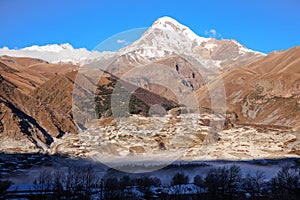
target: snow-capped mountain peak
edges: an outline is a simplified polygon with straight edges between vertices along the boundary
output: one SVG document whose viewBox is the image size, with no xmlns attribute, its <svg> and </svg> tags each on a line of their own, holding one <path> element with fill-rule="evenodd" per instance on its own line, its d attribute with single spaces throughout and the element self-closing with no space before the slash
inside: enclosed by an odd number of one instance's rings
<svg viewBox="0 0 300 200">
<path fill-rule="evenodd" d="M 171 55 L 175 55 L 188 56 L 197 59 L 200 64 L 208 68 L 215 67 L 221 67 L 227 63 L 236 62 L 235 66 L 240 66 L 250 60 L 252 61 L 264 55 L 263 54 L 246 48 L 246 47 L 234 40 L 225 39 L 219 40 L 212 38 L 207 38 L 199 36 L 189 28 L 170 17 L 163 17 L 156 20 L 148 30 L 137 40 L 119 51 L 122 54 L 129 54 L 131 60 L 140 60 L 140 58 L 145 58 L 151 61 L 156 60 Z M 243 63 L 238 61 L 243 60 Z"/>
<path fill-rule="evenodd" d="M 189 28 L 185 26 L 179 23 L 179 22 L 172 18 L 167 16 L 163 16 L 165 17 L 158 18 L 153 24 L 152 27 L 155 28 L 161 28 L 161 29 L 165 28 L 169 28 L 171 27 L 170 31 L 171 30 L 176 30 L 173 28 L 177 27 L 175 28 L 183 29 L 187 29 Z"/>
<path fill-rule="evenodd" d="M 71 44 L 67 43 L 62 43 L 64 44 L 50 44 L 42 46 L 35 45 L 28 47 L 23 48 L 22 50 L 34 51 L 53 52 L 60 52 L 66 50 L 72 50 L 70 51 L 74 50 L 74 48 Z"/>
<path fill-rule="evenodd" d="M 201 37 L 196 34 L 188 27 L 180 23 L 171 17 L 165 16 L 161 18 L 159 18 L 155 21 L 151 27 L 153 29 L 162 29 L 174 32 L 176 32 L 183 35 L 183 36 L 187 37 L 192 40 L 196 40 L 199 44 L 210 39 L 202 37 Z"/>
<path fill-rule="evenodd" d="M 209 41 L 210 38 L 201 37 L 194 33 L 191 29 L 184 25 L 183 25 L 174 19 L 170 17 L 165 16 L 156 20 L 152 25 L 139 39 L 132 43 L 128 46 L 120 50 L 121 54 L 125 54 L 129 52 L 138 52 L 139 56 L 144 57 L 150 59 L 156 59 L 164 57 L 168 55 L 175 54 L 179 55 L 182 54 L 190 55 L 193 54 L 193 48 L 200 45 L 205 42 Z"/>
</svg>

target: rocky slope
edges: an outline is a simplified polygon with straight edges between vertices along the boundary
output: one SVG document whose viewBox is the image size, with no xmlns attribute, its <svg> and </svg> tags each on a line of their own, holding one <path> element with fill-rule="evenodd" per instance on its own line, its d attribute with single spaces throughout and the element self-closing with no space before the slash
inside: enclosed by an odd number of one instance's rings
<svg viewBox="0 0 300 200">
<path fill-rule="evenodd" d="M 78 129 L 72 118 L 72 102 L 74 82 L 76 78 L 78 70 L 77 66 L 65 64 L 50 64 L 42 60 L 27 58 L 16 58 L 4 56 L 0 65 L 0 100 L 1 104 L 0 117 L 1 121 L 0 128 L 0 138 L 1 144 L 0 151 L 9 152 L 26 152 L 39 151 L 48 152 L 52 143 L 57 139 L 68 133 L 76 134 Z M 158 95 L 143 89 L 138 88 L 131 97 L 130 112 L 147 115 L 151 106 L 155 104 L 161 104 L 167 106 L 167 109 L 178 106 L 177 102 L 168 100 Z M 110 116 L 111 111 L 109 105 L 114 85 L 118 82 L 118 78 L 107 73 L 96 84 L 97 89 L 96 94 L 96 111 L 100 116 Z M 81 96 L 84 100 L 87 91 L 75 94 Z M 122 81 L 124 88 L 131 85 Z M 92 81 L 86 78 L 87 83 Z"/>
<path fill-rule="evenodd" d="M 238 116 L 240 123 L 248 123 L 271 124 L 293 127 L 299 130 L 300 126 L 299 120 L 300 112 L 300 98 L 299 94 L 300 90 L 300 75 L 299 71 L 300 59 L 300 47 L 295 47 L 285 51 L 275 52 L 271 53 L 262 59 L 240 68 L 234 69 L 223 74 L 222 77 L 226 91 L 228 110 L 230 112 L 235 112 Z M 208 105 L 208 92 L 206 88 L 201 88 L 197 93 L 202 103 Z M 215 83 L 210 83 L 213 88 Z"/>
<path fill-rule="evenodd" d="M 70 113 L 66 113 L 62 108 L 63 104 L 57 107 L 51 102 L 47 102 L 45 99 L 39 98 L 39 91 L 41 87 L 49 81 L 63 75 L 58 75 L 58 73 L 62 73 L 70 67 L 66 65 L 64 70 L 57 70 L 57 72 L 50 73 L 48 68 L 48 73 L 42 70 L 45 67 L 53 68 L 62 66 L 49 65 L 43 61 L 25 58 L 10 58 L 6 57 L 4 62 L 0 62 L 1 68 L 1 82 L 0 87 L 1 109 L 1 132 L 0 136 L 1 140 L 1 150 L 7 152 L 46 151 L 49 147 L 55 137 L 59 137 L 64 134 L 70 132 L 76 132 L 76 127 L 71 118 Z M 47 98 L 51 98 L 50 89 L 42 95 Z M 31 69 L 32 66 L 41 68 L 41 70 L 38 71 Z M 58 88 L 63 89 L 62 85 L 57 85 Z M 9 65 L 5 65 L 5 61 L 9 61 Z M 54 96 L 59 99 L 59 94 Z M 75 66 L 71 67 L 72 70 L 76 68 Z"/>
</svg>

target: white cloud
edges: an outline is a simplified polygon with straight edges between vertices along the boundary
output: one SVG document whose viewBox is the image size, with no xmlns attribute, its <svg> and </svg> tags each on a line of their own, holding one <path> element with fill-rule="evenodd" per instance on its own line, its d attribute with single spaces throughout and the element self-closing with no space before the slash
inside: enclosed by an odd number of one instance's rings
<svg viewBox="0 0 300 200">
<path fill-rule="evenodd" d="M 119 44 L 124 44 L 125 46 L 129 44 L 130 44 L 130 42 L 122 39 L 118 39 L 116 42 Z"/>
<path fill-rule="evenodd" d="M 215 29 L 209 29 L 211 30 L 206 30 L 205 33 L 206 36 L 213 38 L 220 38 L 221 36 L 220 32 L 219 34 Z"/>
<path fill-rule="evenodd" d="M 117 43 L 121 43 L 119 44 L 124 43 L 127 41 L 125 40 L 118 39 L 117 42 Z"/>
</svg>

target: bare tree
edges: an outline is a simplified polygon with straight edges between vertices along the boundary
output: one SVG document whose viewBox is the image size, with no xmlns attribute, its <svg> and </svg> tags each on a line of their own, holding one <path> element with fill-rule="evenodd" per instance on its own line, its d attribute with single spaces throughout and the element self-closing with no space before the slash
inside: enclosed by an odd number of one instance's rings
<svg viewBox="0 0 300 200">
<path fill-rule="evenodd" d="M 64 182 L 66 190 L 66 194 L 69 199 L 72 199 L 80 197 L 82 199 L 89 199 L 93 193 L 93 189 L 99 187 L 100 181 L 97 177 L 92 166 L 88 165 L 89 166 L 79 167 L 71 167 L 69 168 L 65 177 L 65 181 Z"/>
<path fill-rule="evenodd" d="M 194 184 L 198 186 L 203 188 L 205 185 L 203 177 L 199 175 L 196 175 L 194 178 Z"/>
<path fill-rule="evenodd" d="M 156 177 L 151 177 L 143 176 L 141 177 L 136 179 L 136 182 L 137 186 L 141 192 L 143 192 L 145 196 L 145 198 L 150 198 L 151 194 L 152 196 L 151 186 L 155 186 L 157 187 L 161 185 L 161 181 L 160 179 Z"/>
<path fill-rule="evenodd" d="M 10 181 L 6 180 L 2 180 L 1 173 L 0 174 L 0 198 L 1 200 L 2 196 L 6 190 L 10 187 L 11 183 Z"/>
<path fill-rule="evenodd" d="M 176 185 L 185 184 L 189 183 L 189 177 L 187 176 L 183 173 L 178 172 L 178 173 L 173 176 L 171 183 L 171 185 Z"/>
<path fill-rule="evenodd" d="M 46 169 L 43 169 L 40 173 L 37 179 L 34 180 L 35 188 L 38 191 L 42 194 L 45 195 L 49 194 L 49 192 L 53 190 L 53 173 L 50 171 Z"/>
<path fill-rule="evenodd" d="M 105 190 L 104 195 L 105 193 L 104 198 L 105 199 L 119 199 L 120 197 L 120 189 L 119 180 L 116 178 L 107 178 L 104 182 L 104 188 Z"/>
<path fill-rule="evenodd" d="M 78 192 L 78 191 L 80 184 L 80 172 L 79 168 L 75 167 L 69 167 L 67 172 L 66 174 L 65 181 L 66 193 L 67 199 L 74 199 Z"/>
<path fill-rule="evenodd" d="M 212 168 L 210 170 L 205 178 L 205 181 L 204 181 L 209 193 L 215 195 L 219 195 L 223 196 L 226 194 L 232 195 L 236 194 L 239 190 L 239 188 L 238 188 L 241 183 L 242 175 L 240 167 L 234 165 L 229 168 L 227 167 Z"/>
<path fill-rule="evenodd" d="M 184 185 L 189 183 L 189 177 L 183 173 L 178 172 L 178 173 L 175 174 L 172 179 L 171 184 L 173 187 L 175 191 L 175 193 L 177 196 L 185 194 L 184 193 Z"/>
<path fill-rule="evenodd" d="M 201 193 L 201 189 L 205 189 L 205 182 L 202 176 L 198 175 L 197 174 L 194 178 L 194 184 L 200 188 L 197 190 L 197 195 L 200 195 Z"/>
<path fill-rule="evenodd" d="M 80 176 L 81 181 L 80 183 L 85 197 L 89 199 L 91 196 L 93 192 L 92 193 L 93 188 L 95 188 L 99 187 L 100 180 L 97 177 L 95 172 L 92 166 L 90 165 L 84 167 L 80 170 L 81 174 L 80 172 L 81 178 Z"/>
<path fill-rule="evenodd" d="M 240 185 L 242 177 L 241 168 L 235 165 L 233 165 L 226 171 L 228 172 L 227 177 L 228 175 L 225 188 L 225 192 L 231 195 L 233 194 L 237 194 L 240 188 L 239 188 L 241 184 Z"/>
<path fill-rule="evenodd" d="M 262 191 L 265 184 L 265 181 L 266 177 L 263 171 L 257 170 L 255 174 L 253 175 L 252 176 L 249 172 L 244 178 L 242 186 L 244 190 L 245 191 L 251 195 L 252 199 L 258 198 L 257 197 L 262 195 Z"/>
<path fill-rule="evenodd" d="M 272 178 L 270 182 L 272 193 L 274 199 L 289 199 L 294 200 L 298 199 L 298 198 L 300 194 L 300 185 L 299 181 L 300 181 L 299 169 L 295 168 L 293 168 L 290 166 L 285 166 L 281 168 L 281 169 L 274 178 Z"/>
<path fill-rule="evenodd" d="M 64 175 L 65 174 L 60 171 L 55 171 L 53 174 L 53 190 L 54 188 L 56 198 L 60 198 L 64 196 L 64 189 L 63 184 L 65 183 L 63 183 L 65 179 Z"/>
</svg>

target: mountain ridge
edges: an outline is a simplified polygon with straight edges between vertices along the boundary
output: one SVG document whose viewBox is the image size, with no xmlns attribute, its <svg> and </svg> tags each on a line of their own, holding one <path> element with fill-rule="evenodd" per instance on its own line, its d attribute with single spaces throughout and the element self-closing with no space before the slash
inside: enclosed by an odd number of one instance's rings
<svg viewBox="0 0 300 200">
<path fill-rule="evenodd" d="M 40 46 L 34 45 L 20 49 L 10 49 L 6 47 L 0 48 L 0 56 L 5 55 L 19 57 L 29 57 L 42 59 L 49 62 L 56 63 L 70 63 L 82 66 L 91 62 L 98 57 L 103 57 L 114 52 L 99 52 L 95 50 L 90 51 L 85 48 L 75 48 L 69 43 L 63 43 L 61 44 L 49 44 Z M 170 39 L 168 34 L 172 37 L 172 32 L 177 32 L 182 37 L 181 40 L 177 35 L 174 40 L 173 43 L 180 41 L 181 45 L 185 44 L 185 48 L 178 48 L 178 46 L 170 45 L 170 43 L 158 46 L 152 45 L 155 49 L 157 51 L 161 49 L 162 51 L 166 50 L 171 52 L 182 53 L 192 53 L 197 55 L 198 50 L 193 48 L 202 44 L 209 55 L 209 51 L 213 51 L 215 47 L 219 45 L 219 43 L 226 43 L 226 41 L 235 41 L 233 40 L 217 40 L 213 38 L 207 38 L 199 36 L 188 27 L 182 24 L 170 17 L 165 16 L 157 19 L 142 36 L 143 37 L 134 42 L 135 44 L 139 40 L 146 40 L 142 38 L 148 33 L 157 30 L 163 30 L 167 32 L 163 38 L 159 42 L 161 45 Z M 236 41 L 234 42 L 241 54 L 251 53 L 263 56 L 263 53 L 248 49 Z M 132 44 L 129 45 L 119 50 L 121 54 L 131 49 Z M 160 58 L 159 54 L 164 55 L 164 53 L 154 53 L 156 57 Z M 213 62 L 209 65 L 219 65 L 219 61 L 215 63 Z M 149 54 L 141 53 L 145 57 L 149 57 Z M 190 38 L 186 42 L 183 38 Z M 136 45 L 132 49 L 139 49 Z M 215 61 L 216 57 L 209 60 Z M 146 46 L 150 47 L 149 42 Z M 201 59 L 207 59 L 202 57 Z"/>
<path fill-rule="evenodd" d="M 262 53 L 248 49 L 244 46 L 235 40 L 224 39 L 220 40 L 213 38 L 206 38 L 199 36 L 186 26 L 169 17 L 163 17 L 156 20 L 139 39 L 133 42 L 127 46 L 119 50 L 120 54 L 131 54 L 131 58 L 138 61 L 140 57 L 149 59 L 152 61 L 169 55 L 192 56 L 197 59 L 199 64 L 203 67 L 212 69 L 218 71 L 224 71 L 231 67 L 237 67 L 254 61 L 266 55 Z M 232 63 L 233 59 L 236 63 Z M 231 66 L 227 63 L 231 62 Z M 142 64 L 145 61 L 141 61 Z"/>
</svg>

